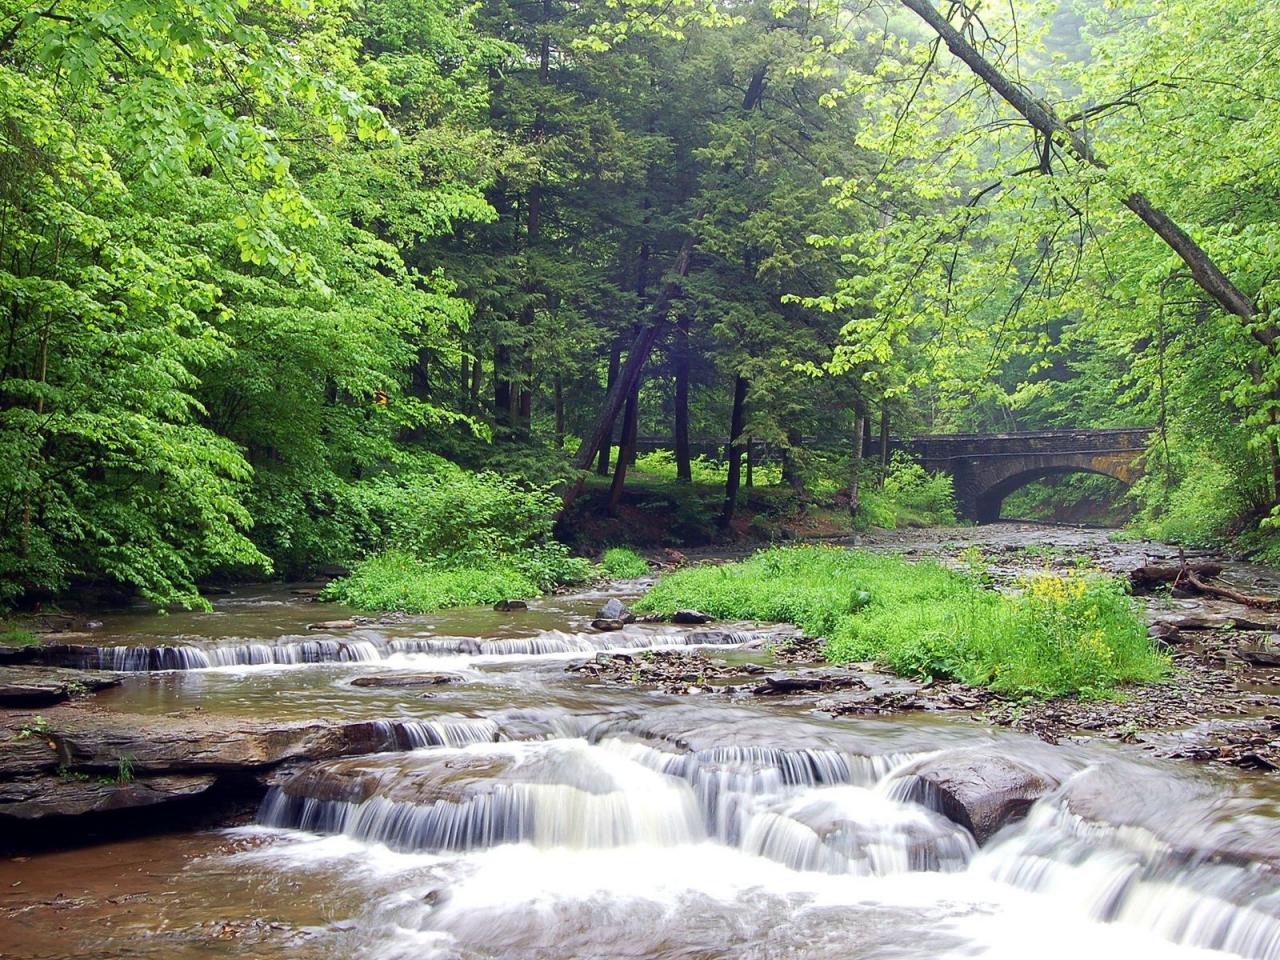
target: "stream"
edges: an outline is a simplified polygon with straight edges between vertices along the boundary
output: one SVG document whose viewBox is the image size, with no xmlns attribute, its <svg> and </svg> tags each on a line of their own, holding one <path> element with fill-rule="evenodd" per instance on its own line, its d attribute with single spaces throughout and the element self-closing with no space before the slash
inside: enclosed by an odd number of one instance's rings
<svg viewBox="0 0 1280 960">
<path fill-rule="evenodd" d="M 612 651 L 635 657 L 653 648 L 699 649 L 752 675 L 771 663 L 769 624 L 630 625 L 618 633 L 595 633 L 588 625 L 605 599 L 637 597 L 647 584 L 640 581 L 533 602 L 525 612 L 464 609 L 325 632 L 306 625 L 351 615 L 280 586 L 238 588 L 207 613 L 105 615 L 83 666 L 126 671 L 125 682 L 92 698 L 94 714 L 223 721 L 369 720 L 386 726 L 397 750 L 282 766 L 251 822 L 229 828 L 163 834 L 0 860 L 0 956 L 7 958 L 368 958 L 374 960 L 449 958 L 771 958 L 1280 957 L 1280 783 L 1269 776 L 1160 761 L 1107 741 L 1051 744 L 957 714 L 920 712 L 833 719 L 803 700 L 618 688 L 565 668 Z M 1009 763 L 1050 785 L 980 844 L 918 775 L 931 765 Z M 425 673 L 441 675 L 438 683 L 394 687 L 382 683 Z"/>
</svg>

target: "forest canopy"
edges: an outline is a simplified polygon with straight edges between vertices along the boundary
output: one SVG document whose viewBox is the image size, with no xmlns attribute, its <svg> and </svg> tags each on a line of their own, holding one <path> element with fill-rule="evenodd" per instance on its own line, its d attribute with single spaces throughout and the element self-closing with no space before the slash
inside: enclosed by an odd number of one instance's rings
<svg viewBox="0 0 1280 960">
<path fill-rule="evenodd" d="M 883 0 L 744 2 L 345 0 L 0 0 L 0 606 L 60 597 L 81 583 L 107 584 L 163 605 L 201 603 L 196 585 L 215 576 L 301 576 L 409 550 L 404 563 L 432 563 L 444 548 L 412 531 L 453 517 L 481 517 L 497 543 L 519 543 L 518 575 L 541 587 L 584 572 L 552 540 L 552 520 L 585 484 L 593 509 L 616 513 L 648 450 L 692 491 L 715 483 L 715 520 L 730 531 L 755 450 L 769 451 L 777 485 L 803 501 L 839 493 L 857 523 L 884 519 L 886 490 L 898 492 L 897 511 L 947 509 L 947 493 L 890 456 L 881 435 L 1151 425 L 1143 478 L 1130 493 L 1137 531 L 1196 545 L 1228 541 L 1268 551 L 1280 469 L 1280 368 L 1274 312 L 1280 299 L 1280 26 L 1265 0 Z"/>
</svg>

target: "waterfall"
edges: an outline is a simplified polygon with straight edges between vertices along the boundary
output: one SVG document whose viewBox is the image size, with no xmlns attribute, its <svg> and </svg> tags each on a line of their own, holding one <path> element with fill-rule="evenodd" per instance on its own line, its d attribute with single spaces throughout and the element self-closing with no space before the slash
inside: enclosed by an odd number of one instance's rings
<svg viewBox="0 0 1280 960">
<path fill-rule="evenodd" d="M 62 647 L 48 655 L 67 665 L 125 672 L 138 672 L 204 669 L 222 667 L 380 661 L 396 654 L 451 655 L 502 657 L 589 654 L 611 650 L 634 650 L 678 646 L 735 646 L 752 641 L 759 634 L 745 631 L 640 629 L 600 633 L 574 633 L 552 630 L 525 637 L 493 639 L 446 637 L 347 639 L 319 638 L 271 643 L 253 642 L 143 646 Z"/>
<path fill-rule="evenodd" d="M 1226 862 L 1209 849 L 1198 855 L 1177 849 L 1143 827 L 1094 823 L 1073 813 L 1060 797 L 1038 802 L 1025 822 L 975 860 L 974 869 L 1004 883 L 1044 895 L 1096 922 L 1125 924 L 1152 930 L 1171 942 L 1263 960 L 1280 957 L 1280 895 L 1273 866 Z"/>
</svg>

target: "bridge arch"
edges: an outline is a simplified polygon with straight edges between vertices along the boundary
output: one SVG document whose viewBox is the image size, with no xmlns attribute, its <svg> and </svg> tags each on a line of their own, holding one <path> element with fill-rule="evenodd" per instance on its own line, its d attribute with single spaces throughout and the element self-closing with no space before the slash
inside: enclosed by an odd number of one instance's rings
<svg viewBox="0 0 1280 960">
<path fill-rule="evenodd" d="M 1129 485 L 1138 479 L 1151 433 L 1149 428 L 1043 431 L 1017 433 L 940 435 L 919 437 L 894 444 L 912 454 L 927 470 L 946 472 L 953 478 L 958 510 L 963 518 L 980 522 L 997 521 L 1004 498 L 1027 483 L 1049 476 L 1080 472 L 1104 475 Z"/>
<path fill-rule="evenodd" d="M 1081 473 L 1105 476 L 1123 483 L 1126 487 L 1131 485 L 1134 479 L 1128 471 L 1102 468 L 1091 466 L 1056 465 L 1045 467 L 1031 467 L 997 480 L 984 490 L 978 493 L 973 519 L 980 523 L 997 522 L 1001 517 L 1004 500 L 1010 495 L 1028 484 L 1050 477 Z"/>
</svg>

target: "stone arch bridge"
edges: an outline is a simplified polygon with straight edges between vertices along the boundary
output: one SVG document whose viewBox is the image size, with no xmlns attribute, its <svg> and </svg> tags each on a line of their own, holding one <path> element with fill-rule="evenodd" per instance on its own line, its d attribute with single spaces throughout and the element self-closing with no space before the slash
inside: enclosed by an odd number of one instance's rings
<svg viewBox="0 0 1280 960">
<path fill-rule="evenodd" d="M 1039 431 L 992 434 L 931 435 L 895 441 L 894 447 L 911 453 L 927 470 L 946 472 L 953 477 L 958 510 L 964 518 L 984 523 L 998 520 L 1005 497 L 1028 483 L 1051 476 L 1076 472 L 1101 474 L 1131 485 L 1142 474 L 1142 462 L 1152 430 L 1145 428 L 1123 428 Z"/>
</svg>

